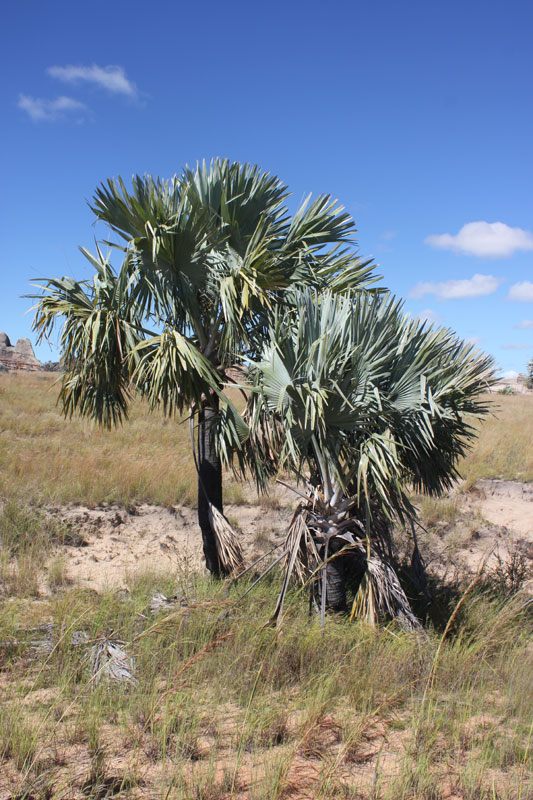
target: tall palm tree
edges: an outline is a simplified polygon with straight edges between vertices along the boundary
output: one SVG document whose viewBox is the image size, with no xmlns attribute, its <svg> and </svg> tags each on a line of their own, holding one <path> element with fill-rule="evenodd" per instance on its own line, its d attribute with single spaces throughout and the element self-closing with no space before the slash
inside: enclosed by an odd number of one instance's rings
<svg viewBox="0 0 533 800">
<path fill-rule="evenodd" d="M 305 488 L 306 500 L 298 507 L 288 536 L 286 574 L 276 613 L 280 613 L 289 576 L 295 570 L 301 579 L 321 577 L 312 583 L 324 613 L 326 606 L 341 612 L 346 606 L 346 578 L 352 578 L 356 600 L 353 611 L 361 604 L 370 617 L 380 606 L 412 627 L 417 624 L 390 562 L 388 527 L 392 519 L 411 520 L 415 513 L 406 488 L 437 495 L 449 488 L 457 477 L 457 464 L 475 434 L 471 421 L 488 413 L 487 401 L 478 395 L 492 380 L 493 360 L 463 343 L 450 329 L 434 328 L 404 315 L 401 303 L 393 297 L 359 292 L 341 296 L 304 290 L 297 299 L 298 311 L 278 309 L 260 360 L 251 369 L 254 386 L 246 413 L 252 434 L 246 444 L 250 463 L 258 462 L 259 478 L 265 471 L 290 470 Z"/>
<path fill-rule="evenodd" d="M 198 511 L 207 568 L 215 575 L 225 574 L 232 564 L 221 551 L 216 522 L 222 510 L 222 482 L 221 459 L 236 453 L 244 467 L 243 443 L 250 433 L 224 392 L 230 367 L 258 357 L 273 311 L 278 304 L 290 304 L 294 286 L 330 287 L 335 292 L 372 283 L 372 263 L 358 258 L 353 238 L 356 231 L 350 216 L 328 195 L 305 201 L 291 217 L 286 206 L 287 188 L 277 178 L 257 167 L 216 159 L 164 181 L 150 177 L 135 177 L 130 191 L 119 177 L 97 188 L 91 207 L 97 219 L 107 223 L 116 240 L 104 243 L 120 253 L 121 263 L 116 273 L 99 247 L 95 256 L 83 250 L 96 272 L 93 282 L 75 282 L 68 278 L 45 280 L 34 323 L 40 337 L 49 335 L 58 318 L 66 318 L 60 340 L 66 367 L 61 393 L 65 413 L 79 412 L 109 426 L 125 419 L 133 387 L 139 390 L 153 406 L 161 405 L 166 413 L 188 412 L 197 420 Z"/>
</svg>

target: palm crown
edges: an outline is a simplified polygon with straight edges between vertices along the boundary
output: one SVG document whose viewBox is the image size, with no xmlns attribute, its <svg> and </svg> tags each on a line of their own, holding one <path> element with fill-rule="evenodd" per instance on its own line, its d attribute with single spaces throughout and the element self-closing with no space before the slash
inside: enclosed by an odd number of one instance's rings
<svg viewBox="0 0 533 800">
<path fill-rule="evenodd" d="M 260 361 L 250 368 L 255 384 L 248 415 L 276 458 L 276 467 L 289 468 L 321 491 L 325 503 L 334 504 L 347 494 L 378 499 L 386 513 L 410 511 L 403 489 L 407 481 L 420 491 L 440 493 L 457 478 L 456 465 L 475 433 L 470 420 L 487 412 L 487 402 L 478 395 L 491 379 L 494 361 L 488 356 L 480 355 L 448 329 L 432 327 L 404 315 L 401 302 L 389 295 L 373 296 L 363 292 L 340 296 L 308 290 L 297 295 L 297 310 L 278 310 Z"/>
</svg>

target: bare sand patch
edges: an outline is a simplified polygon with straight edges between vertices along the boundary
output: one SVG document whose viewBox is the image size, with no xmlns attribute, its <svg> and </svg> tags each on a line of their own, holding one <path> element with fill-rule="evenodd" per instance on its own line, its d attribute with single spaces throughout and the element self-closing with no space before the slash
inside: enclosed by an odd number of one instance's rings
<svg viewBox="0 0 533 800">
<path fill-rule="evenodd" d="M 173 571 L 190 573 L 204 569 L 201 535 L 197 522 L 196 510 L 186 506 L 166 506 L 143 504 L 126 508 L 120 505 L 92 508 L 81 505 L 50 507 L 47 512 L 68 524 L 82 540 L 81 546 L 62 548 L 68 578 L 81 586 L 99 591 L 106 588 L 124 588 L 128 576 L 147 571 Z M 475 570 L 489 553 L 489 565 L 516 547 L 533 561 L 533 485 L 514 481 L 482 480 L 469 493 L 456 493 L 460 511 L 454 523 L 443 523 L 430 538 L 422 538 L 420 544 L 431 556 Z M 276 501 L 263 504 L 227 505 L 224 512 L 240 536 L 246 560 L 250 562 L 274 546 L 283 543 L 292 512 L 284 497 L 285 506 Z"/>
<path fill-rule="evenodd" d="M 84 587 L 97 590 L 123 588 L 126 576 L 145 571 L 197 571 L 203 569 L 202 539 L 195 510 L 185 506 L 166 507 L 144 504 L 127 508 L 116 505 L 93 509 L 79 505 L 47 509 L 50 513 L 72 527 L 82 540 L 82 546 L 62 547 L 68 578 Z M 250 561 L 283 540 L 292 511 L 286 508 L 273 509 L 255 505 L 228 505 L 225 509 L 226 515 L 241 537 L 246 560 Z"/>
<path fill-rule="evenodd" d="M 533 542 L 533 484 L 516 481 L 492 480 L 478 480 L 474 491 L 470 493 L 471 501 L 471 507 L 479 510 L 482 516 L 493 524 L 506 528 L 516 536 L 523 537 Z"/>
</svg>

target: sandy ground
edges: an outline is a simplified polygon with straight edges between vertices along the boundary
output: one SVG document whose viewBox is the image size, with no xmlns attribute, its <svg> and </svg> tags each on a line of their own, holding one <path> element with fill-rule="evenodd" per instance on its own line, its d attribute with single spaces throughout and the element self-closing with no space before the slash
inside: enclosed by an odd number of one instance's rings
<svg viewBox="0 0 533 800">
<path fill-rule="evenodd" d="M 84 587 L 97 589 L 121 587 L 129 575 L 150 570 L 191 572 L 203 568 L 201 532 L 197 524 L 196 510 L 183 506 L 165 507 L 144 504 L 127 509 L 117 506 L 94 509 L 76 505 L 48 510 L 55 516 L 66 522 L 82 537 L 82 546 L 62 548 L 67 564 L 67 576 Z M 292 514 L 289 508 L 274 509 L 253 505 L 228 506 L 224 507 L 226 516 L 241 537 L 246 561 L 251 561 L 275 545 L 282 542 Z"/>
<path fill-rule="evenodd" d="M 525 384 L 521 381 L 516 378 L 510 378 L 508 379 L 503 379 L 499 381 L 494 386 L 491 391 L 494 393 L 503 391 L 509 386 L 515 394 L 533 394 L 533 390 L 527 388 Z"/>
<path fill-rule="evenodd" d="M 494 524 L 506 528 L 513 537 L 524 538 L 533 542 L 533 484 L 526 484 L 515 481 L 491 480 L 479 480 L 476 486 L 474 492 L 470 493 L 472 508 L 477 509 L 485 519 Z"/>
<path fill-rule="evenodd" d="M 122 587 L 129 576 L 146 570 L 188 572 L 203 568 L 200 531 L 197 524 L 195 510 L 187 507 L 165 507 L 145 505 L 127 508 L 116 506 L 93 509 L 82 506 L 72 506 L 49 509 L 50 513 L 68 523 L 81 537 L 84 545 L 63 548 L 68 577 L 83 586 L 97 590 Z M 533 561 L 533 484 L 493 480 L 480 481 L 474 490 L 460 497 L 461 515 L 452 525 L 443 524 L 432 538 L 433 556 L 438 555 L 474 570 L 490 552 L 490 561 L 516 547 Z M 292 513 L 291 507 L 275 504 L 226 506 L 225 514 L 240 535 L 247 563 L 284 540 Z M 420 545 L 430 547 L 422 535 Z"/>
</svg>

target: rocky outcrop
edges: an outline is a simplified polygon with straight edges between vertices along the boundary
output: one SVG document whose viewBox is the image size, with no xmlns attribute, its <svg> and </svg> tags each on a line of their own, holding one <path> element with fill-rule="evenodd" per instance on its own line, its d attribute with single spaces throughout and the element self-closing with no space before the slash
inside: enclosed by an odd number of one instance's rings
<svg viewBox="0 0 533 800">
<path fill-rule="evenodd" d="M 0 368 L 8 371 L 17 370 L 35 371 L 41 368 L 41 363 L 35 356 L 32 345 L 29 339 L 25 338 L 19 339 L 14 347 L 12 346 L 9 338 L 6 333 L 0 332 Z"/>
</svg>

